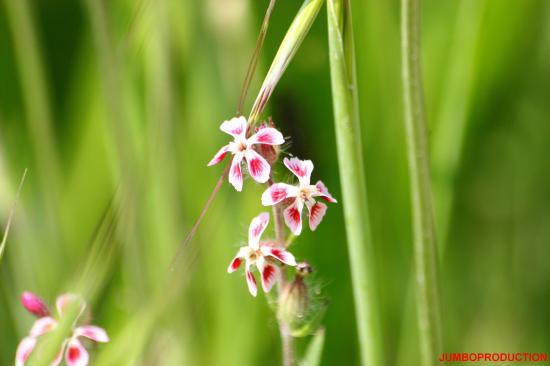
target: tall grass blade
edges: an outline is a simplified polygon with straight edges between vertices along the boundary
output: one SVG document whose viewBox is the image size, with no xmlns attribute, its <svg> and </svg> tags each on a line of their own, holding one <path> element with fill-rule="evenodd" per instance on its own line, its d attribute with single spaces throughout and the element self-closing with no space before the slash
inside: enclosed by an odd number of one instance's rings
<svg viewBox="0 0 550 366">
<path fill-rule="evenodd" d="M 412 208 L 417 308 L 422 365 L 434 365 L 441 348 L 441 320 L 439 304 L 437 268 L 437 250 L 432 205 L 428 147 L 427 142 L 427 131 L 424 106 L 420 59 L 420 0 L 402 0 L 401 5 L 402 69 L 405 121 L 410 180 L 410 189 Z"/>
<path fill-rule="evenodd" d="M 325 329 L 321 328 L 316 332 L 307 348 L 305 356 L 303 360 L 300 364 L 300 366 L 318 366 L 321 364 L 322 354 L 324 348 L 325 336 Z"/>
<path fill-rule="evenodd" d="M 440 255 L 441 257 L 446 246 L 454 199 L 455 178 L 460 166 L 462 152 L 467 129 L 468 116 L 474 84 L 474 77 L 477 45 L 479 44 L 481 22 L 487 2 L 482 0 L 467 0 L 460 3 L 454 33 L 454 46 L 452 47 L 448 74 L 443 91 L 442 104 L 438 119 L 433 141 L 434 194 L 437 199 L 436 207 Z"/>
<path fill-rule="evenodd" d="M 254 123 L 259 119 L 265 106 L 278 82 L 297 51 L 308 32 L 320 9 L 324 0 L 305 0 L 288 30 L 274 58 L 256 99 L 249 117 L 249 122 Z"/>
<path fill-rule="evenodd" d="M 360 125 L 356 86 L 355 55 L 354 51 L 350 3 L 346 0 L 327 0 L 327 6 L 331 79 L 335 128 L 340 177 L 342 188 L 344 214 L 351 269 L 362 365 L 383 365 L 383 353 L 381 328 L 379 323 L 378 296 L 374 250 L 370 232 L 367 196 L 363 161 Z"/>
</svg>

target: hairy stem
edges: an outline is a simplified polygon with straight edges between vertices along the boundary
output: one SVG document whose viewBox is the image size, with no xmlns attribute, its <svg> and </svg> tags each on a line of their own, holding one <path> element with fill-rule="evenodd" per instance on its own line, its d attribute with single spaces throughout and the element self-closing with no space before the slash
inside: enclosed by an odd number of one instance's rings
<svg viewBox="0 0 550 366">
<path fill-rule="evenodd" d="M 285 323 L 283 319 L 278 318 L 279 328 L 281 337 L 283 366 L 292 366 L 294 359 L 294 351 L 292 334 L 290 334 L 288 324 Z M 277 244 L 286 247 L 287 240 L 285 237 L 285 232 L 283 211 L 281 205 L 274 205 L 272 209 L 273 211 L 275 231 Z M 278 293 L 279 299 L 278 303 L 281 304 L 281 298 L 287 283 L 287 282 L 283 268 L 279 272 L 279 291 Z M 268 182 L 268 186 L 271 186 L 274 182 L 272 174 Z"/>
<path fill-rule="evenodd" d="M 402 0 L 401 4 L 402 70 L 405 119 L 410 179 L 410 187 L 412 206 L 417 308 L 422 365 L 434 365 L 441 348 L 441 326 L 437 274 L 437 249 L 433 219 L 426 121 L 424 110 L 423 92 L 420 59 L 420 0 Z"/>
</svg>

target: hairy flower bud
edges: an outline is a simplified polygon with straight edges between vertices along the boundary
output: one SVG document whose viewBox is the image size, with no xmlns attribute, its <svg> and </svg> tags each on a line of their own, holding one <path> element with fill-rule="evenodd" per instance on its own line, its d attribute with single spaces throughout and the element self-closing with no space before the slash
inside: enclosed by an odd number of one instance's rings
<svg viewBox="0 0 550 366">
<path fill-rule="evenodd" d="M 296 266 L 297 272 L 293 281 L 284 288 L 280 299 L 278 315 L 289 327 L 292 332 L 304 325 L 309 309 L 309 292 L 308 287 L 303 278 L 312 272 L 311 266 L 306 262 L 301 262 Z"/>
<path fill-rule="evenodd" d="M 24 307 L 32 314 L 38 317 L 44 317 L 49 315 L 50 313 L 48 308 L 42 299 L 36 295 L 30 292 L 23 292 L 21 297 L 21 301 Z"/>
</svg>

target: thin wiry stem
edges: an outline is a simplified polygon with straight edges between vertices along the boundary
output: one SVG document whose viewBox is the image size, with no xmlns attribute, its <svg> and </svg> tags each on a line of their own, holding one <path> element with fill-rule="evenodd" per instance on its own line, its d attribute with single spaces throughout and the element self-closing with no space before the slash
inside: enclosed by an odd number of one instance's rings
<svg viewBox="0 0 550 366">
<path fill-rule="evenodd" d="M 16 194 L 16 196 L 9 214 L 4 233 L 2 241 L 0 244 L 0 262 L 1 262 L 9 233 L 11 226 L 12 220 L 15 213 L 16 206 L 19 199 L 20 193 L 26 177 L 27 169 L 25 169 L 21 178 Z"/>
<path fill-rule="evenodd" d="M 178 263 L 181 256 L 198 229 L 208 210 L 213 202 L 219 191 L 224 181 L 228 174 L 232 162 L 229 162 L 226 167 L 224 171 L 218 180 L 215 186 L 205 204 L 199 216 L 195 222 L 192 228 L 184 240 L 180 245 L 176 254 L 173 259 L 170 267 L 170 271 L 174 271 L 175 267 Z"/>
<path fill-rule="evenodd" d="M 244 102 L 246 98 L 252 78 L 256 69 L 259 57 L 267 31 L 270 17 L 276 0 L 271 0 L 265 15 L 257 41 L 256 46 L 249 64 L 246 76 L 243 84 L 237 109 L 237 115 L 241 115 Z M 170 266 L 170 271 L 173 271 L 175 266 L 183 252 L 196 233 L 197 230 L 210 206 L 214 200 L 229 172 L 231 163 L 229 163 L 216 184 L 198 218 L 190 231 L 180 246 Z"/>
<path fill-rule="evenodd" d="M 437 269 L 437 249 L 433 219 L 426 121 L 425 117 L 420 59 L 420 0 L 402 0 L 401 4 L 402 70 L 406 133 L 407 139 L 413 224 L 417 309 L 422 360 L 422 365 L 434 365 L 441 348 L 441 324 L 439 303 Z"/>
<path fill-rule="evenodd" d="M 261 51 L 267 32 L 269 24 L 269 20 L 273 9 L 275 5 L 276 0 L 270 0 L 268 7 L 263 20 L 261 29 L 257 39 L 255 48 L 250 61 L 249 64 L 245 79 L 244 80 L 241 92 L 237 109 L 237 115 L 241 115 L 243 110 L 245 100 L 253 77 L 255 72 Z"/>
</svg>

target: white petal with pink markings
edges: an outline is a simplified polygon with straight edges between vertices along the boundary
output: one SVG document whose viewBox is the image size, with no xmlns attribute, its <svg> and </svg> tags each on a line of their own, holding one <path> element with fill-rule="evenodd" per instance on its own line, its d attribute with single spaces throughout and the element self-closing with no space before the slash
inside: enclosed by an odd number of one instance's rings
<svg viewBox="0 0 550 366">
<path fill-rule="evenodd" d="M 36 320 L 33 325 L 29 333 L 31 337 L 37 337 L 42 335 L 52 330 L 56 327 L 56 321 L 51 317 L 44 317 Z"/>
<path fill-rule="evenodd" d="M 303 203 L 297 199 L 295 202 L 284 210 L 284 216 L 285 222 L 294 235 L 300 235 L 302 228 L 302 215 Z"/>
<path fill-rule="evenodd" d="M 87 351 L 77 339 L 73 338 L 68 342 L 65 356 L 65 360 L 68 366 L 84 366 L 88 365 L 89 360 L 89 356 Z"/>
<path fill-rule="evenodd" d="M 297 158 L 285 158 L 284 161 L 285 166 L 298 177 L 301 186 L 310 185 L 310 179 L 313 168 L 313 163 L 309 160 L 301 160 Z"/>
<path fill-rule="evenodd" d="M 244 137 L 248 126 L 246 118 L 243 116 L 235 117 L 230 120 L 225 121 L 220 125 L 220 130 L 235 137 Z"/>
<path fill-rule="evenodd" d="M 296 261 L 294 256 L 289 252 L 282 248 L 267 246 L 263 245 L 261 249 L 264 255 L 265 256 L 270 256 L 287 265 L 292 266 L 296 266 Z"/>
<path fill-rule="evenodd" d="M 260 183 L 265 183 L 269 178 L 271 168 L 268 162 L 260 155 L 255 151 L 250 149 L 245 152 L 245 158 L 247 162 L 248 166 L 248 171 L 251 177 L 256 181 Z"/>
<path fill-rule="evenodd" d="M 312 231 L 314 231 L 317 227 L 321 221 L 325 214 L 327 209 L 327 205 L 321 202 L 317 202 L 313 204 L 307 204 L 308 209 L 309 213 L 309 226 Z"/>
<path fill-rule="evenodd" d="M 337 203 L 337 200 L 332 197 L 327 188 L 322 181 L 319 180 L 315 185 L 318 190 L 318 192 L 316 196 L 319 196 L 329 202 L 333 203 Z"/>
<path fill-rule="evenodd" d="M 225 145 L 217 152 L 213 158 L 207 165 L 208 166 L 216 165 L 216 164 L 220 163 L 224 159 L 226 155 L 230 150 L 230 145 Z"/>
<path fill-rule="evenodd" d="M 85 337 L 94 341 L 104 343 L 109 341 L 109 337 L 104 329 L 96 326 L 91 325 L 87 325 L 76 328 L 75 333 L 74 333 L 76 337 L 81 336 Z"/>
<path fill-rule="evenodd" d="M 276 266 L 269 264 L 264 264 L 262 269 L 261 271 L 262 283 L 262 287 L 265 293 L 269 292 L 275 283 L 277 279 L 277 273 L 278 269 Z"/>
<path fill-rule="evenodd" d="M 249 247 L 256 249 L 259 248 L 259 241 L 261 236 L 269 223 L 269 219 L 270 217 L 268 212 L 262 212 L 252 220 L 249 229 L 249 234 L 248 241 Z"/>
<path fill-rule="evenodd" d="M 284 143 L 284 139 L 282 134 L 277 130 L 275 128 L 271 128 L 267 127 L 261 129 L 249 138 L 248 141 L 251 144 L 259 144 L 276 145 L 280 145 Z"/>
<path fill-rule="evenodd" d="M 246 278 L 249 291 L 252 296 L 256 297 L 257 295 L 257 286 L 255 278 L 251 271 L 247 269 L 245 272 L 246 272 Z"/>
<path fill-rule="evenodd" d="M 80 314 L 85 310 L 86 305 L 81 297 L 73 294 L 64 294 L 59 296 L 56 300 L 56 305 L 59 315 L 63 316 L 66 311 L 67 311 L 69 306 L 73 303 L 77 306 L 80 305 Z"/>
<path fill-rule="evenodd" d="M 280 203 L 282 201 L 285 199 L 295 197 L 298 195 L 298 188 L 294 186 L 284 183 L 275 183 L 270 186 L 262 195 L 261 199 L 264 206 L 268 206 Z"/>
<path fill-rule="evenodd" d="M 17 348 L 16 354 L 16 358 L 15 362 L 16 366 L 23 366 L 29 357 L 37 342 L 34 337 L 26 337 L 22 339 Z"/>
<path fill-rule="evenodd" d="M 242 191 L 243 182 L 243 178 L 241 166 L 241 162 L 243 157 L 242 154 L 236 154 L 233 158 L 230 169 L 229 174 L 229 181 L 238 192 Z"/>
</svg>

